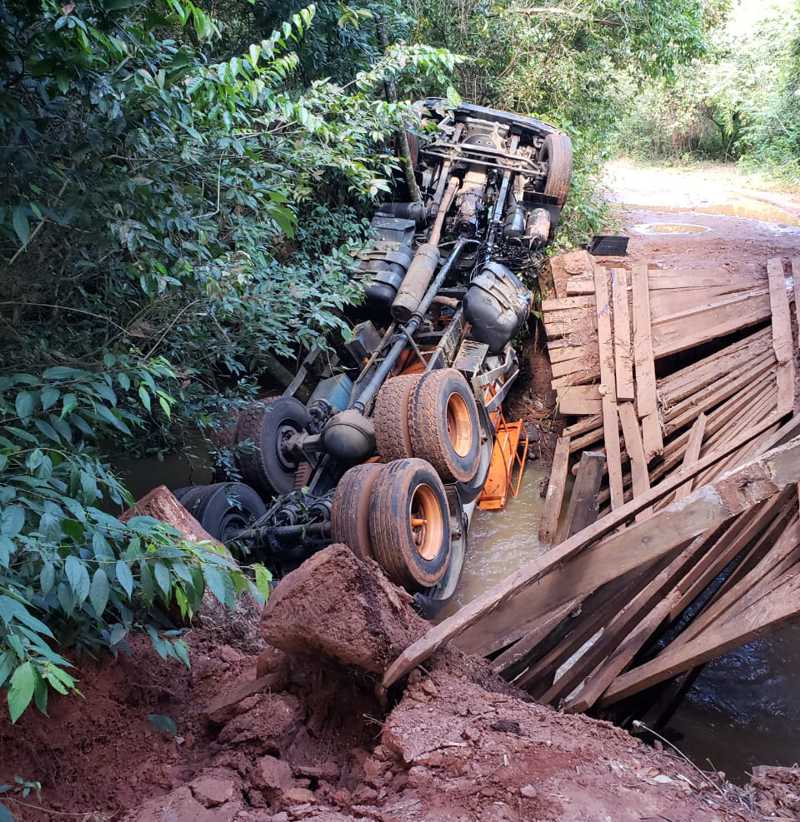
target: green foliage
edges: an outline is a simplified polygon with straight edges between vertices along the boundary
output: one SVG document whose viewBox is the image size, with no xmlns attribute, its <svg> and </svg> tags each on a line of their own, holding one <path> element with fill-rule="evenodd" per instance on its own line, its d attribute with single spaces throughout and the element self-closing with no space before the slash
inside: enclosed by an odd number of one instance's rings
<svg viewBox="0 0 800 822">
<path fill-rule="evenodd" d="M 764 168 L 789 181 L 800 181 L 800 107 L 797 100 L 800 83 L 800 5 L 794 0 L 778 0 L 760 7 L 740 8 L 714 32 L 716 48 L 703 58 L 694 61 L 668 79 L 657 79 L 643 86 L 628 77 L 625 93 L 628 103 L 628 114 L 621 128 L 620 149 L 632 155 L 645 158 L 741 160 L 751 166 Z"/>
<path fill-rule="evenodd" d="M 365 238 L 367 210 L 373 198 L 388 190 L 396 165 L 388 138 L 415 119 L 408 102 L 385 102 L 382 85 L 388 80 L 407 92 L 446 81 L 457 60 L 446 51 L 421 45 L 378 49 L 370 9 L 337 5 L 336 31 L 373 46 L 348 70 L 346 86 L 320 73 L 303 77 L 316 7 L 293 5 L 267 29 L 263 6 L 233 2 L 218 19 L 192 0 L 77 0 L 71 3 L 0 0 L 0 56 L 5 78 L 0 86 L 0 260 L 0 352 L 0 688 L 5 688 L 13 721 L 33 702 L 46 711 L 48 688 L 67 694 L 78 687 L 64 649 L 118 650 L 132 631 L 147 632 L 158 654 L 189 664 L 175 619 L 191 619 L 206 589 L 228 606 L 243 592 L 266 597 L 270 575 L 258 565 L 245 575 L 231 558 L 207 546 L 184 543 L 172 529 L 140 516 L 123 523 L 113 513 L 131 501 L 105 459 L 108 451 L 151 449 L 196 421 L 219 396 L 250 391 L 247 380 L 274 367 L 276 357 L 292 358 L 324 332 L 343 327 L 341 309 L 361 296 L 351 253 Z"/>
<path fill-rule="evenodd" d="M 49 687 L 63 694 L 77 689 L 68 661 L 54 649 L 59 645 L 118 650 L 133 630 L 146 630 L 158 654 L 188 664 L 188 652 L 169 615 L 173 609 L 186 621 L 197 610 L 206 587 L 224 604 L 233 605 L 236 595 L 246 590 L 263 600 L 268 592 L 262 570 L 253 583 L 227 554 L 210 546 L 185 543 L 173 529 L 147 517 L 134 517 L 124 524 L 102 507 L 131 501 L 107 466 L 99 460 L 94 447 L 98 439 L 133 437 L 151 413 L 170 414 L 175 399 L 161 386 L 175 377 L 170 367 L 159 358 L 139 366 L 127 358 L 107 356 L 102 374 L 57 365 L 37 376 L 23 372 L 0 378 L 0 468 L 0 686 L 6 686 L 10 718 L 15 722 L 32 701 L 45 713 Z"/>
</svg>

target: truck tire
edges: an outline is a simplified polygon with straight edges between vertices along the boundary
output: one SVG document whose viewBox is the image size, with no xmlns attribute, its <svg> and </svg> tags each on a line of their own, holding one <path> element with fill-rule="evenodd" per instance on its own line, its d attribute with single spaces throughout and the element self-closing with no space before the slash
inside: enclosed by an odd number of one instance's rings
<svg viewBox="0 0 800 822">
<path fill-rule="evenodd" d="M 288 493 L 294 488 L 294 480 L 298 467 L 297 461 L 287 459 L 281 451 L 280 444 L 284 437 L 301 431 L 308 425 L 310 418 L 305 406 L 298 400 L 288 397 L 279 397 L 266 402 L 255 402 L 245 407 L 239 418 L 235 438 L 237 448 L 236 461 L 244 479 L 266 497 Z"/>
<path fill-rule="evenodd" d="M 211 536 L 223 543 L 234 540 L 238 533 L 244 530 L 266 513 L 266 507 L 258 494 L 245 483 L 227 482 L 203 486 L 195 486 L 187 489 L 182 495 L 182 504 Z"/>
<path fill-rule="evenodd" d="M 543 193 L 555 198 L 559 207 L 563 207 L 566 201 L 570 186 L 572 171 L 572 146 L 570 138 L 566 134 L 559 132 L 554 132 L 546 136 L 540 152 L 540 159 L 548 163 L 548 171 Z"/>
<path fill-rule="evenodd" d="M 375 558 L 392 581 L 413 591 L 434 587 L 446 573 L 450 557 L 450 517 L 447 497 L 443 483 L 431 465 L 421 459 L 406 459 L 393 462 L 384 467 L 374 486 L 369 514 L 370 537 Z"/>
<path fill-rule="evenodd" d="M 386 466 L 375 463 L 365 463 L 347 470 L 337 485 L 331 510 L 331 534 L 334 542 L 346 544 L 361 559 L 374 558 L 369 529 L 369 513 L 374 485 Z"/>
<path fill-rule="evenodd" d="M 409 429 L 409 408 L 412 395 L 423 374 L 410 374 L 391 378 L 384 383 L 377 396 L 373 413 L 377 450 L 384 461 L 388 462 L 396 460 L 414 457 Z"/>
<path fill-rule="evenodd" d="M 480 464 L 480 425 L 476 401 L 467 382 L 458 370 L 450 368 L 425 373 L 412 395 L 409 412 L 409 432 L 414 456 L 429 461 L 445 482 L 469 483 L 475 476 Z"/>
</svg>

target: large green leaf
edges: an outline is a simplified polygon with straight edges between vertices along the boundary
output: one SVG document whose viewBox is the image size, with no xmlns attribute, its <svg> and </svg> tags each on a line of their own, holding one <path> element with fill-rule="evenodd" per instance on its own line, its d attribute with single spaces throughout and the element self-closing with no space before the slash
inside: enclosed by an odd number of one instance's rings
<svg viewBox="0 0 800 822">
<path fill-rule="evenodd" d="M 35 397 L 31 392 L 23 391 L 18 393 L 15 399 L 15 406 L 17 415 L 24 420 L 32 415 L 35 405 Z"/>
<path fill-rule="evenodd" d="M 95 572 L 92 578 L 89 595 L 90 601 L 99 619 L 102 618 L 109 600 L 110 587 L 107 575 L 103 569 L 99 568 Z"/>
<path fill-rule="evenodd" d="M 13 209 L 12 216 L 12 224 L 15 232 L 21 244 L 24 246 L 28 243 L 30 236 L 30 228 L 26 209 L 18 206 Z"/>
<path fill-rule="evenodd" d="M 128 563 L 123 560 L 119 560 L 116 564 L 115 569 L 117 580 L 130 600 L 133 591 L 134 583 L 134 579 Z"/>
<path fill-rule="evenodd" d="M 25 511 L 21 506 L 15 505 L 11 505 L 5 507 L 0 514 L 0 533 L 9 537 L 13 537 L 21 531 L 25 522 Z"/>
<path fill-rule="evenodd" d="M 65 563 L 65 572 L 71 588 L 78 604 L 82 602 L 88 597 L 91 583 L 88 572 L 84 563 L 76 556 L 70 554 Z"/>
<path fill-rule="evenodd" d="M 7 698 L 11 722 L 15 723 L 29 705 L 33 697 L 37 679 L 35 670 L 31 662 L 26 662 L 16 668 L 11 678 Z"/>
</svg>

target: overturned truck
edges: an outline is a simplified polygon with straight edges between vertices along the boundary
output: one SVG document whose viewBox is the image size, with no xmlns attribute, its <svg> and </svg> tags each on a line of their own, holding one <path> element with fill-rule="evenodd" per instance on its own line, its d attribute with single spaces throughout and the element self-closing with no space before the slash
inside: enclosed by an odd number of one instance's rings
<svg viewBox="0 0 800 822">
<path fill-rule="evenodd" d="M 352 338 L 333 353 L 319 345 L 311 350 L 283 395 L 245 408 L 235 432 L 237 466 L 245 482 L 181 489 L 178 498 L 217 539 L 242 543 L 280 575 L 295 567 L 314 551 L 332 542 L 345 543 L 357 554 L 374 558 L 393 581 L 431 601 L 445 599 L 453 593 L 463 564 L 469 520 L 490 468 L 498 412 L 520 369 L 512 341 L 528 319 L 533 296 L 523 281 L 536 275 L 543 247 L 551 240 L 567 195 L 573 163 L 568 136 L 535 119 L 466 104 L 450 110 L 437 98 L 422 103 L 422 130 L 408 141 L 420 200 L 383 203 L 371 221 L 373 243 L 361 256 L 366 301 L 352 312 Z"/>
</svg>

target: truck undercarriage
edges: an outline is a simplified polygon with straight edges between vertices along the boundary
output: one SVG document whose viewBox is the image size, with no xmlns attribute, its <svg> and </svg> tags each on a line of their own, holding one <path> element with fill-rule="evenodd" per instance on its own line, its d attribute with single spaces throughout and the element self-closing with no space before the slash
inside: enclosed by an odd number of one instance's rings
<svg viewBox="0 0 800 822">
<path fill-rule="evenodd" d="M 245 482 L 182 489 L 180 500 L 201 522 L 213 509 L 213 535 L 225 541 L 235 540 L 281 575 L 324 545 L 342 541 L 359 555 L 377 560 L 391 580 L 431 600 L 448 598 L 455 588 L 464 559 L 469 520 L 489 471 L 499 409 L 520 370 L 512 341 L 527 321 L 533 297 L 523 280 L 535 278 L 543 248 L 551 239 L 567 194 L 571 172 L 571 148 L 568 136 L 537 120 L 465 104 L 449 110 L 436 98 L 421 104 L 423 129 L 408 141 L 422 201 L 383 203 L 371 221 L 372 243 L 360 258 L 366 301 L 351 312 L 352 338 L 334 350 L 323 343 L 312 348 L 283 396 L 248 406 L 236 424 L 236 464 Z"/>
</svg>

